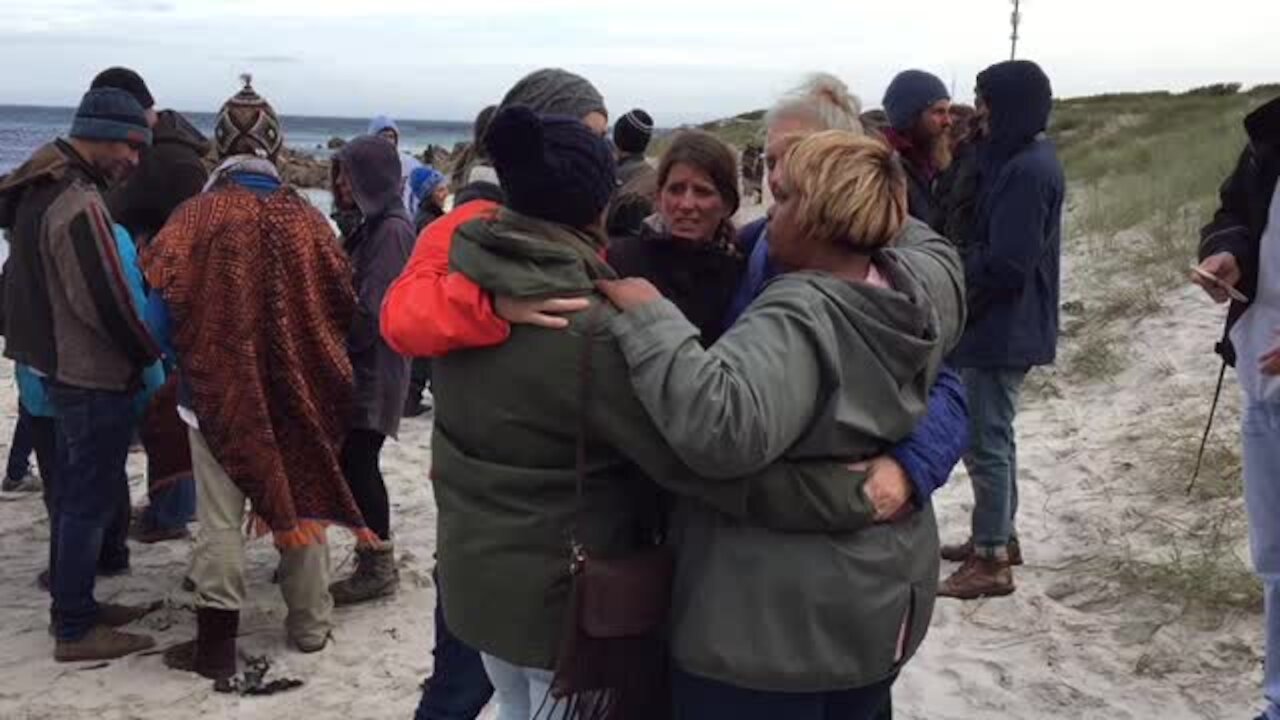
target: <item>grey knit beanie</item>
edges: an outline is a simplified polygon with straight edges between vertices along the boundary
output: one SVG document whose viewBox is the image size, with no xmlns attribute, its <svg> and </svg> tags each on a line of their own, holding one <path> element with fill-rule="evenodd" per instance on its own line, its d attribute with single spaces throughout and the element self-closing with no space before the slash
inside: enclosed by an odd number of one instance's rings
<svg viewBox="0 0 1280 720">
<path fill-rule="evenodd" d="M 607 117 L 608 113 L 602 96 L 596 88 L 583 77 L 561 69 L 549 68 L 533 72 L 516 83 L 508 92 L 499 105 L 499 111 L 515 105 L 524 105 L 539 114 L 561 115 L 580 119 L 593 112 L 599 112 Z"/>
<path fill-rule="evenodd" d="M 147 123 L 143 108 L 133 95 L 121 89 L 104 87 L 90 90 L 84 95 L 74 117 L 68 137 L 85 140 L 111 142 L 125 142 L 135 145 L 151 145 L 152 133 Z"/>
</svg>

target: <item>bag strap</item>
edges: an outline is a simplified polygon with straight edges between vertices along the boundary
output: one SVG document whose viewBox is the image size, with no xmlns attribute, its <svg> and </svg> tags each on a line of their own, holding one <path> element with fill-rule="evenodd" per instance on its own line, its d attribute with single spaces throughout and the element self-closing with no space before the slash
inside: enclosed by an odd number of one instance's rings
<svg viewBox="0 0 1280 720">
<path fill-rule="evenodd" d="M 576 442 L 575 474 L 576 494 L 576 503 L 569 535 L 571 550 L 571 571 L 576 573 L 585 559 L 585 550 L 579 541 L 577 535 L 578 526 L 584 510 L 584 492 L 587 473 L 587 439 L 592 392 L 592 352 L 595 341 L 594 334 L 602 304 L 597 303 L 589 313 L 582 339 L 578 363 L 579 381 L 578 424 Z"/>
<path fill-rule="evenodd" d="M 1199 477 L 1208 440 L 1210 436 L 1224 381 L 1228 362 L 1224 359 L 1221 366 L 1214 397 L 1205 429 L 1199 448 L 1192 477 L 1186 489 L 1186 493 L 1190 495 Z"/>
</svg>

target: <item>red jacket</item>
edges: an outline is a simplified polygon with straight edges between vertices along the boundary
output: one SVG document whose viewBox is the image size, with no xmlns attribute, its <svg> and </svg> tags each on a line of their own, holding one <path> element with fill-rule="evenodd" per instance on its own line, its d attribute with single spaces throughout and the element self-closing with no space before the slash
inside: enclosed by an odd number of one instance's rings
<svg viewBox="0 0 1280 720">
<path fill-rule="evenodd" d="M 413 357 L 439 357 L 459 349 L 491 346 L 505 342 L 510 332 L 509 324 L 495 314 L 490 296 L 469 278 L 449 270 L 449 255 L 454 234 L 459 227 L 473 220 L 494 218 L 499 206 L 487 200 L 475 200 L 459 207 L 426 227 L 419 237 L 414 251 L 404 271 L 388 290 L 382 307 L 380 320 L 381 332 L 388 345 L 403 355 Z"/>
</svg>

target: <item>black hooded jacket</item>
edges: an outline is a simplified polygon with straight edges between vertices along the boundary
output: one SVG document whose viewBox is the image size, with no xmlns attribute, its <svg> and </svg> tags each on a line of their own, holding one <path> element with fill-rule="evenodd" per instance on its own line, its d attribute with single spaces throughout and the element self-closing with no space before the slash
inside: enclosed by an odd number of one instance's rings
<svg viewBox="0 0 1280 720">
<path fill-rule="evenodd" d="M 1241 278 L 1238 288 L 1246 297 L 1253 298 L 1257 295 L 1259 268 L 1259 250 L 1280 173 L 1280 98 L 1276 98 L 1251 113 L 1244 122 L 1249 142 L 1243 151 L 1235 169 L 1220 188 L 1220 205 L 1211 222 L 1202 229 L 1198 255 L 1202 261 L 1210 256 L 1224 252 L 1232 254 L 1239 265 Z M 1236 353 L 1228 335 L 1250 304 L 1232 301 L 1223 337 L 1216 347 L 1217 352 L 1230 364 L 1235 365 Z"/>
<path fill-rule="evenodd" d="M 358 305 L 348 338 L 348 347 L 355 378 L 351 427 L 394 437 L 397 433 L 409 385 L 409 361 L 390 348 L 380 334 L 379 321 L 381 306 L 388 288 L 403 270 L 413 250 L 415 233 L 400 193 L 400 159 L 393 146 L 381 137 L 365 136 L 351 141 L 336 155 L 335 162 L 349 178 L 355 202 L 363 220 L 343 241 L 352 262 Z"/>
</svg>

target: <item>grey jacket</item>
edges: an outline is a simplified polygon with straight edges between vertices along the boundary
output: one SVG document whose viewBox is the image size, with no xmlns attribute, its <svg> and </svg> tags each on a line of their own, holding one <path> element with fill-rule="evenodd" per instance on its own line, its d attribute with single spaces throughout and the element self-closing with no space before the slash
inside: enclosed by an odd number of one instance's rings
<svg viewBox="0 0 1280 720">
<path fill-rule="evenodd" d="M 893 283 L 889 290 L 809 272 L 780 275 L 716 345 L 703 350 L 696 329 L 667 301 L 649 304 L 612 320 L 639 398 L 678 456 L 701 476 L 725 478 L 754 473 L 781 460 L 868 459 L 907 435 L 923 412 L 944 354 L 957 342 L 964 324 L 963 270 L 954 247 L 923 224 L 912 220 L 899 244 L 874 258 Z M 674 601 L 674 656 L 684 671 L 739 686 L 765 691 L 820 692 L 862 687 L 896 674 L 922 641 L 932 613 L 939 567 L 937 529 L 931 507 L 893 525 L 880 525 L 854 534 L 782 534 L 694 503 L 683 503 L 674 520 L 679 559 Z"/>
<path fill-rule="evenodd" d="M 349 175 L 355 200 L 364 219 L 357 229 L 343 242 L 352 262 L 358 305 L 348 339 L 348 350 L 354 370 L 355 383 L 350 428 L 372 430 L 394 438 L 397 434 L 410 379 L 409 360 L 399 355 L 382 340 L 379 328 L 379 316 L 386 291 L 403 270 L 412 252 L 415 238 L 414 229 L 399 194 L 400 160 L 393 146 L 382 138 L 365 136 L 355 139 L 339 152 L 335 158 Z"/>
</svg>

